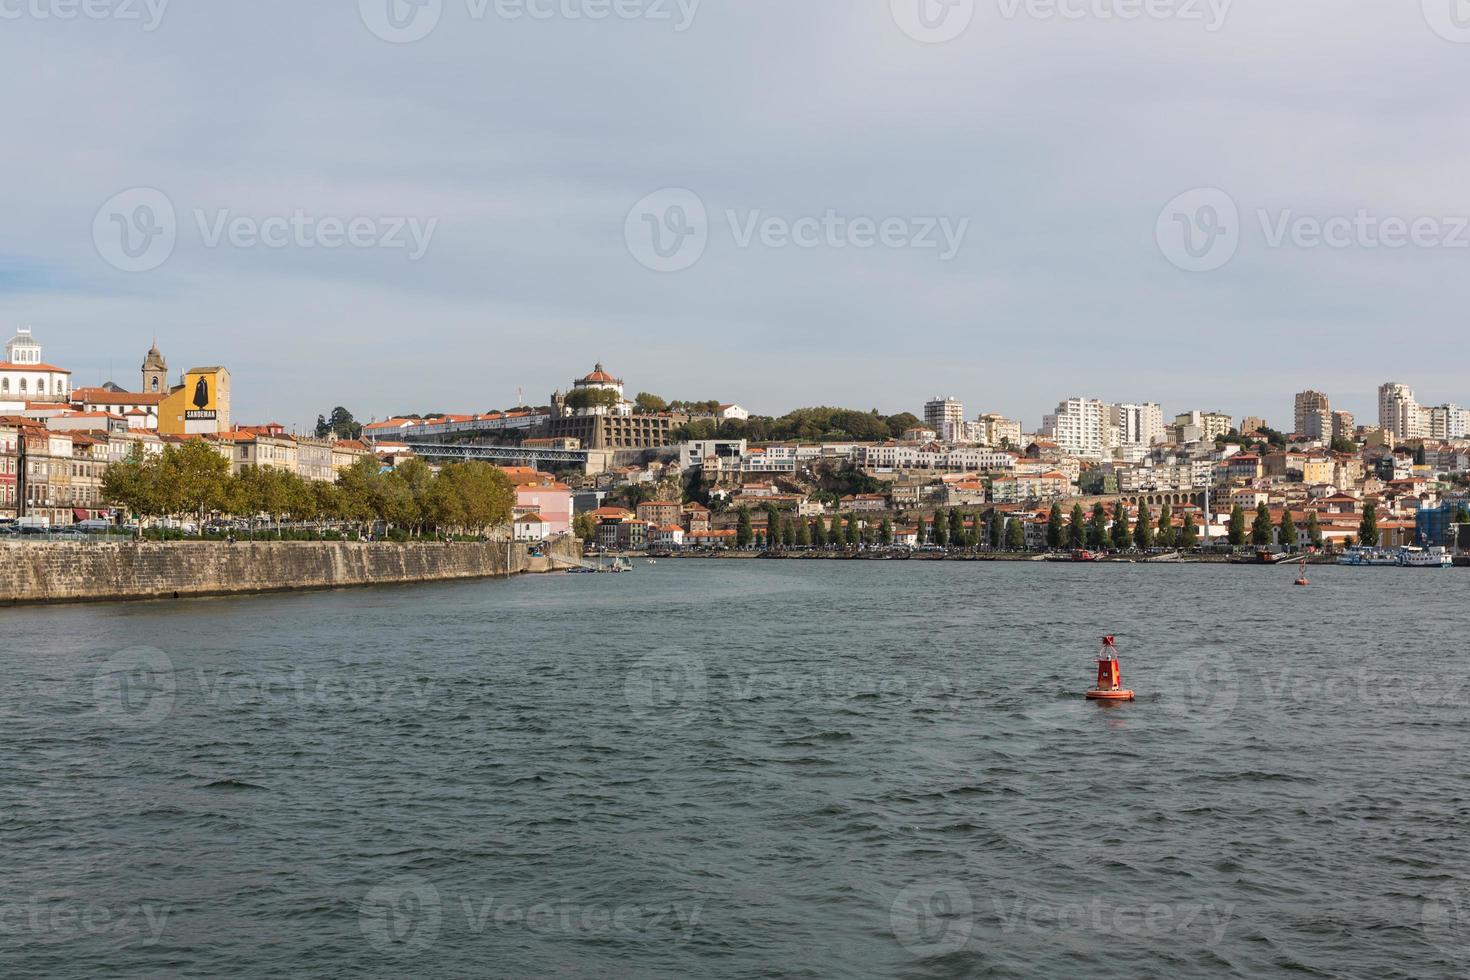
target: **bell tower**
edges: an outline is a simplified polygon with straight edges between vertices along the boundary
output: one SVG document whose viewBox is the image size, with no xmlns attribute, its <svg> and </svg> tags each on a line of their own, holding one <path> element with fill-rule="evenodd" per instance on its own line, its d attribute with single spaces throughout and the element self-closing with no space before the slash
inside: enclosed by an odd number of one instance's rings
<svg viewBox="0 0 1470 980">
<path fill-rule="evenodd" d="M 169 390 L 167 365 L 166 360 L 157 348 L 155 340 L 154 346 L 150 348 L 141 369 L 143 378 L 143 392 L 149 394 L 167 394 Z"/>
</svg>

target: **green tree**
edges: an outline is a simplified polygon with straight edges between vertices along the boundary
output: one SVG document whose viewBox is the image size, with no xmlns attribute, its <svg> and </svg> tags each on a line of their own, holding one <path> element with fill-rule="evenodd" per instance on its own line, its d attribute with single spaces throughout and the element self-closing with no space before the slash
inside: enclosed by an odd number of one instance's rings
<svg viewBox="0 0 1470 980">
<path fill-rule="evenodd" d="M 1005 534 L 1005 543 L 1007 550 L 1014 552 L 1021 552 L 1026 550 L 1025 543 L 1025 532 L 1023 524 L 1020 520 L 1012 518 L 1007 522 Z"/>
<path fill-rule="evenodd" d="M 1178 546 L 1185 550 L 1192 550 L 1198 545 L 1198 533 L 1193 513 L 1186 513 L 1178 537 Z"/>
<path fill-rule="evenodd" d="M 948 519 L 948 537 L 953 547 L 962 548 L 968 546 L 967 533 L 964 517 L 957 509 L 950 509 Z"/>
<path fill-rule="evenodd" d="M 858 545 L 861 539 L 860 530 L 858 524 L 858 519 L 856 514 L 847 514 L 846 531 L 846 544 L 850 547 L 854 547 Z"/>
<path fill-rule="evenodd" d="M 1273 527 L 1269 509 L 1264 501 L 1258 504 L 1252 526 L 1251 537 L 1253 545 L 1262 546 L 1270 544 L 1273 534 Z"/>
<path fill-rule="evenodd" d="M 894 539 L 894 529 L 892 521 L 886 514 L 882 520 L 879 534 L 880 542 L 885 546 L 892 546 Z"/>
<path fill-rule="evenodd" d="M 1056 550 L 1062 546 L 1064 532 L 1063 513 L 1059 503 L 1054 502 L 1051 508 L 1048 521 L 1046 538 L 1048 547 Z"/>
<path fill-rule="evenodd" d="M 357 439 L 361 437 L 363 426 L 355 420 L 351 412 L 344 407 L 338 405 L 328 417 L 319 416 L 315 432 L 316 438 L 325 438 L 329 435 L 335 434 L 339 439 Z"/>
<path fill-rule="evenodd" d="M 1228 541 L 1231 546 L 1239 546 L 1245 543 L 1245 515 L 1242 506 L 1238 503 L 1232 508 L 1228 532 Z"/>
<path fill-rule="evenodd" d="M 596 538 L 597 522 L 590 512 L 585 512 L 577 514 L 573 522 L 573 532 L 578 539 L 585 541 Z"/>
<path fill-rule="evenodd" d="M 1377 508 L 1375 503 L 1367 503 L 1364 508 L 1359 530 L 1358 539 L 1363 547 L 1374 547 L 1378 546 L 1380 539 L 1377 516 Z"/>
<path fill-rule="evenodd" d="M 646 392 L 640 392 L 635 397 L 634 401 L 635 411 L 641 414 L 660 414 L 668 411 L 668 403 L 660 396 Z"/>
<path fill-rule="evenodd" d="M 805 549 L 811 546 L 811 530 L 807 522 L 798 515 L 795 520 L 795 543 L 796 547 Z"/>
<path fill-rule="evenodd" d="M 131 517 L 139 518 L 139 534 L 141 534 L 141 518 L 159 515 L 157 490 L 158 466 L 156 460 L 148 460 L 140 443 L 135 443 L 127 458 L 109 466 L 104 471 L 102 487 L 103 498 L 108 502 L 121 508 Z"/>
<path fill-rule="evenodd" d="M 739 508 L 736 538 L 737 547 L 743 549 L 749 547 L 754 539 L 754 532 L 748 507 L 743 506 Z"/>
<path fill-rule="evenodd" d="M 996 509 L 992 508 L 988 514 L 987 529 L 988 546 L 993 550 L 997 550 L 1004 544 L 1004 516 Z"/>
<path fill-rule="evenodd" d="M 934 545 L 945 548 L 948 544 L 948 530 L 945 518 L 943 512 L 936 512 L 934 518 L 932 526 L 932 537 Z"/>
<path fill-rule="evenodd" d="M 1462 503 L 1456 507 L 1453 517 L 1453 522 L 1460 524 L 1470 524 L 1470 508 Z"/>
<path fill-rule="evenodd" d="M 1088 524 L 1086 536 L 1086 544 L 1089 549 L 1100 550 L 1106 547 L 1107 541 L 1107 512 L 1099 501 L 1094 506 L 1091 517 Z"/>
<path fill-rule="evenodd" d="M 1071 511 L 1066 540 L 1067 546 L 1075 550 L 1083 548 L 1086 541 L 1086 515 L 1080 503 L 1074 505 Z"/>
<path fill-rule="evenodd" d="M 223 508 L 228 502 L 227 488 L 230 477 L 230 463 L 211 445 L 200 439 L 194 439 L 177 446 L 166 446 L 160 462 L 160 485 L 165 488 L 171 513 L 189 513 L 195 515 L 201 525 L 209 512 Z"/>
<path fill-rule="evenodd" d="M 1308 540 L 1312 547 L 1319 549 L 1323 547 L 1323 536 L 1317 511 L 1312 509 L 1308 515 L 1307 532 Z"/>
<path fill-rule="evenodd" d="M 1153 544 L 1154 530 L 1152 516 L 1145 502 L 1139 501 L 1139 511 L 1133 534 L 1134 542 L 1140 550 L 1149 550 Z"/>
<path fill-rule="evenodd" d="M 926 523 L 922 514 L 915 515 L 916 529 L 916 545 L 921 546 L 926 543 Z"/>
<path fill-rule="evenodd" d="M 1111 542 L 1113 547 L 1118 550 L 1127 549 L 1131 542 L 1131 530 L 1126 505 L 1121 500 L 1114 506 L 1111 536 Z"/>
<path fill-rule="evenodd" d="M 1172 548 L 1176 546 L 1177 536 L 1173 523 L 1172 506 L 1166 502 L 1161 505 L 1161 508 L 1155 544 L 1163 548 Z"/>
<path fill-rule="evenodd" d="M 1297 545 L 1299 537 L 1294 518 L 1288 505 L 1284 510 L 1279 527 L 1279 540 L 1283 547 L 1290 549 Z"/>
</svg>

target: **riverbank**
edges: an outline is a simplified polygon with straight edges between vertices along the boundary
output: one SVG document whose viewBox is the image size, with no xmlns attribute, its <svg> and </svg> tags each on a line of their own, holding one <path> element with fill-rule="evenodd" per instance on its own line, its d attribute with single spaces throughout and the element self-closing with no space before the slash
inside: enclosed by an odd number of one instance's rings
<svg viewBox="0 0 1470 980">
<path fill-rule="evenodd" d="M 579 549 L 574 538 L 564 537 L 544 544 L 542 557 L 533 557 L 527 544 L 504 541 L 483 543 L 237 542 L 0 543 L 0 605 L 165 599 L 357 587 L 497 577 L 552 571 L 558 560 L 573 560 Z"/>
<path fill-rule="evenodd" d="M 991 562 L 1070 562 L 1066 556 L 1035 553 L 999 553 L 951 552 L 817 551 L 785 552 L 725 551 L 713 552 L 659 554 L 653 557 L 676 559 L 836 561 Z M 1271 565 L 1263 562 L 1235 561 L 1229 554 L 1190 554 L 1173 558 L 1157 556 L 1127 555 L 1107 555 L 1093 559 L 1093 563 L 1222 564 Z M 1336 556 L 1318 555 L 1306 558 L 1310 565 L 1331 565 L 1336 563 Z"/>
</svg>

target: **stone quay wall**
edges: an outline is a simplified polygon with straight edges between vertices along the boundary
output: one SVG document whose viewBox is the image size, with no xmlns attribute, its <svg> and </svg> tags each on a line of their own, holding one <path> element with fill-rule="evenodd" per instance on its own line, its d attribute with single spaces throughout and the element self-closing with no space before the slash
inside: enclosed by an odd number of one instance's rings
<svg viewBox="0 0 1470 980">
<path fill-rule="evenodd" d="M 581 551 L 574 538 L 564 537 L 545 543 L 546 557 L 532 558 L 527 544 L 502 541 L 482 543 L 235 542 L 0 542 L 0 604 L 161 599 L 500 577 L 565 567 L 553 559 L 573 559 Z"/>
</svg>

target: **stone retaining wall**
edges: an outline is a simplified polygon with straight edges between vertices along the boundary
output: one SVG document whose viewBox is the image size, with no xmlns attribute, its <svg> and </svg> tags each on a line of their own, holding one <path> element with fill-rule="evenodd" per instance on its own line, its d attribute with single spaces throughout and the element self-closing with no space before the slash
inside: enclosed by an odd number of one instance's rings
<svg viewBox="0 0 1470 980">
<path fill-rule="evenodd" d="M 359 586 L 495 577 L 547 569 L 551 561 L 530 558 L 527 545 L 504 542 L 484 543 L 236 542 L 47 543 L 0 542 L 0 604 L 149 599 Z M 564 537 L 548 544 L 550 554 L 570 557 L 579 551 L 574 539 Z"/>
</svg>

